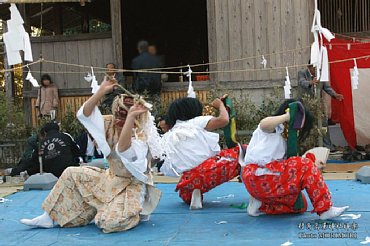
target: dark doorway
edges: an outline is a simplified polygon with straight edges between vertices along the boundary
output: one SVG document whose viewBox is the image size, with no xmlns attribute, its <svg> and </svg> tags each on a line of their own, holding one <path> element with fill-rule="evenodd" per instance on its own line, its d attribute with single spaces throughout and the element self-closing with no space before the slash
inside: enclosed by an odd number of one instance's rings
<svg viewBox="0 0 370 246">
<path fill-rule="evenodd" d="M 208 62 L 208 42 L 207 19 L 207 0 L 124 0 L 122 3 L 122 28 L 124 67 L 130 68 L 132 59 L 138 54 L 136 46 L 138 41 L 143 39 L 157 46 L 158 55 L 163 56 L 166 67 L 199 63 Z M 178 75 L 169 76 L 169 81 L 178 81 Z M 206 67 L 194 68 L 194 71 L 206 71 Z"/>
</svg>

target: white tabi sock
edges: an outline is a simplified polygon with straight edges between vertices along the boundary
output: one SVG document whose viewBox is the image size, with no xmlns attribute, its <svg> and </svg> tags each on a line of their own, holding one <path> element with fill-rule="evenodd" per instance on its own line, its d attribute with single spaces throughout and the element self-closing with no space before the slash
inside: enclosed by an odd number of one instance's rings
<svg viewBox="0 0 370 246">
<path fill-rule="evenodd" d="M 201 193 L 199 189 L 194 189 L 192 193 L 192 197 L 190 207 L 191 210 L 202 209 L 202 202 Z"/>
<path fill-rule="evenodd" d="M 250 195 L 249 201 L 248 208 L 247 206 L 247 211 L 248 215 L 256 217 L 262 214 L 259 210 L 262 204 L 262 202 L 251 196 Z"/>
<path fill-rule="evenodd" d="M 334 218 L 339 216 L 349 208 L 349 206 L 346 206 L 342 207 L 329 207 L 331 208 L 327 211 L 321 214 L 320 217 L 321 220 L 326 220 Z"/>
<path fill-rule="evenodd" d="M 44 212 L 43 214 L 39 216 L 32 219 L 21 219 L 20 222 L 26 225 L 36 228 L 52 228 L 57 226 L 57 223 L 53 221 L 47 212 Z"/>
<path fill-rule="evenodd" d="M 140 214 L 140 221 L 143 222 L 151 220 L 150 219 L 150 215 L 144 215 Z"/>
</svg>

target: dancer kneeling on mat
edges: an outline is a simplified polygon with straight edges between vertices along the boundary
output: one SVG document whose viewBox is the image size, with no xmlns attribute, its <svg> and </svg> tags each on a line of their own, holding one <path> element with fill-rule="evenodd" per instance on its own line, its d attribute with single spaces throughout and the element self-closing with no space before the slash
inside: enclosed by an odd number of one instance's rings
<svg viewBox="0 0 370 246">
<path fill-rule="evenodd" d="M 254 132 L 241 164 L 245 166 L 242 172 L 242 179 L 250 195 L 250 199 L 247 211 L 250 216 L 257 216 L 263 213 L 268 214 L 297 213 L 302 213 L 307 210 L 307 202 L 301 190 L 305 189 L 312 203 L 315 212 L 319 215 L 322 220 L 334 218 L 342 214 L 349 207 L 333 207 L 332 202 L 331 195 L 323 179 L 323 177 L 315 164 L 315 158 L 313 154 L 309 154 L 307 158 L 297 156 L 298 149 L 297 145 L 298 141 L 302 141 L 308 136 L 313 124 L 313 118 L 311 113 L 304 107 L 302 103 L 291 99 L 284 102 L 274 116 L 268 117 L 262 120 L 257 128 Z"/>
<path fill-rule="evenodd" d="M 204 193 L 221 184 L 239 175 L 240 171 L 240 166 L 238 163 L 238 148 L 220 150 L 219 141 L 219 134 L 209 131 L 225 127 L 229 121 L 228 113 L 223 103 L 220 99 L 216 99 L 210 104 L 214 107 L 219 110 L 219 117 L 207 116 L 202 116 L 203 106 L 198 99 L 188 97 L 176 100 L 170 106 L 168 112 L 168 124 L 172 127 L 163 137 L 165 148 L 166 158 L 161 168 L 161 172 L 168 176 L 182 176 L 176 188 L 184 202 L 190 204 L 190 209 L 198 209 L 202 208 L 202 197 Z"/>
<path fill-rule="evenodd" d="M 63 227 L 70 227 L 83 226 L 93 221 L 100 228 L 106 233 L 128 230 L 138 225 L 140 221 L 148 220 L 150 215 L 157 205 L 160 198 L 160 191 L 153 187 L 153 183 L 147 159 L 148 148 L 153 155 L 150 139 L 158 137 L 159 142 L 159 136 L 153 136 L 153 132 L 157 132 L 152 118 L 145 105 L 149 106 L 139 97 L 132 97 L 124 95 L 117 96 L 112 105 L 112 111 L 114 115 L 102 116 L 97 106 L 98 102 L 117 85 L 117 81 L 104 79 L 99 89 L 81 108 L 76 115 L 86 129 L 91 133 L 107 160 L 110 168 L 106 170 L 91 166 L 77 167 L 71 167 L 66 169 L 42 205 L 44 214 L 33 219 L 22 219 L 22 223 L 34 227 L 50 228 L 59 225 Z"/>
</svg>

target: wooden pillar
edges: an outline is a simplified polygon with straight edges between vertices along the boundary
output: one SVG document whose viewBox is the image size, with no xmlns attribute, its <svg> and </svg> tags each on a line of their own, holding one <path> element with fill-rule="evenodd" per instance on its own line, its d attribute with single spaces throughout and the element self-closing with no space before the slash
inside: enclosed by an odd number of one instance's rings
<svg viewBox="0 0 370 246">
<path fill-rule="evenodd" d="M 22 17 L 24 21 L 24 25 L 26 32 L 31 33 L 31 28 L 29 12 L 29 4 L 20 4 L 19 3 L 18 8 Z M 26 124 L 30 125 L 32 116 L 31 115 L 31 98 L 23 96 L 23 103 L 24 121 Z M 28 70 L 27 68 L 23 68 L 22 80 L 23 82 L 23 95 L 27 91 L 28 91 L 32 90 L 32 86 L 30 82 L 26 80 L 26 78 Z M 23 62 L 27 63 L 27 60 Z"/>
<path fill-rule="evenodd" d="M 14 122 L 14 99 L 15 95 L 14 76 L 14 72 L 10 72 L 9 71 L 5 72 L 5 85 L 7 105 L 7 122 L 10 123 Z M 7 55 L 5 51 L 4 53 L 4 61 L 3 59 L 4 65 L 4 69 L 10 69 L 13 67 L 8 65 Z M 6 28 L 3 28 L 4 32 L 6 31 Z"/>
<path fill-rule="evenodd" d="M 54 8 L 55 18 L 56 23 L 55 26 L 55 30 L 54 30 L 57 35 L 62 35 L 63 33 L 63 7 L 61 3 L 56 3 Z"/>
<path fill-rule="evenodd" d="M 15 91 L 14 80 L 14 72 L 10 72 L 9 71 L 5 72 L 5 83 L 6 97 L 8 101 L 9 102 L 13 104 L 14 102 Z M 4 51 L 4 69 L 11 69 L 12 67 L 13 66 L 9 66 L 8 63 L 7 54 L 5 50 Z M 3 22 L 3 31 L 4 33 L 7 32 L 7 27 L 6 22 Z"/>
<path fill-rule="evenodd" d="M 82 21 L 82 32 L 85 33 L 89 33 L 89 11 L 87 7 L 88 6 L 84 6 L 83 8 L 82 6 L 83 13 L 82 11 L 83 16 Z"/>
<path fill-rule="evenodd" d="M 113 58 L 118 67 L 121 68 L 123 67 L 123 61 L 122 40 L 122 33 L 121 12 L 121 0 L 110 0 L 111 23 L 113 47 Z"/>
<path fill-rule="evenodd" d="M 216 18 L 215 4 L 215 0 L 207 0 L 207 18 L 208 38 L 208 44 L 209 62 L 211 63 L 217 61 L 217 47 L 216 28 L 216 22 L 215 18 Z M 215 84 L 218 80 L 218 74 L 212 74 L 211 72 L 210 76 L 210 80 L 214 82 Z M 210 65 L 209 67 L 209 71 L 213 71 L 217 70 L 218 66 L 216 65 Z"/>
</svg>

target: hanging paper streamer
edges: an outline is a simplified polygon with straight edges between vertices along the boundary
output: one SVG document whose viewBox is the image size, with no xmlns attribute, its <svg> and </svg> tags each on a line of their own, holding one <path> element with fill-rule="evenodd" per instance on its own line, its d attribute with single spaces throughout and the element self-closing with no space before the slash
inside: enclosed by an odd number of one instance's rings
<svg viewBox="0 0 370 246">
<path fill-rule="evenodd" d="M 92 93 L 95 94 L 98 90 L 100 86 L 99 86 L 95 76 L 93 67 L 91 67 L 91 72 L 92 73 L 88 72 L 87 76 L 84 77 L 85 80 L 90 83 L 91 82 Z"/>
<path fill-rule="evenodd" d="M 40 85 L 39 85 L 37 80 L 33 77 L 30 71 L 28 71 L 26 78 L 26 80 L 30 81 L 34 88 L 35 87 L 40 87 Z"/>
<path fill-rule="evenodd" d="M 187 97 L 196 98 L 196 95 L 194 89 L 192 85 L 192 78 L 191 80 L 192 71 L 190 65 L 188 65 L 188 71 L 184 73 L 189 79 L 189 85 L 187 93 Z"/>
<path fill-rule="evenodd" d="M 265 70 L 267 65 L 267 60 L 265 58 L 263 54 L 262 56 L 262 60 L 260 64 L 264 66 L 263 67 Z"/>
<path fill-rule="evenodd" d="M 351 78 L 352 91 L 353 90 L 358 89 L 359 75 L 359 71 L 358 71 L 356 59 L 354 59 L 354 67 L 352 71 Z"/>
<path fill-rule="evenodd" d="M 3 38 L 6 50 L 7 59 L 9 66 L 17 64 L 22 63 L 22 60 L 19 52 L 24 50 L 24 59 L 27 61 L 33 61 L 31 46 L 29 35 L 25 30 L 23 26 L 24 22 L 15 4 L 11 4 L 10 8 L 11 15 L 11 19 L 7 21 L 8 32 L 3 34 Z"/>
<path fill-rule="evenodd" d="M 335 38 L 333 34 L 327 29 L 321 26 L 321 14 L 317 6 L 317 0 L 315 0 L 315 11 L 311 31 L 314 36 L 314 41 L 311 47 L 311 54 L 310 59 L 311 63 L 316 69 L 316 77 L 322 81 L 329 81 L 329 69 L 328 54 L 326 49 L 323 45 L 323 36 L 330 42 L 334 38 Z"/>
<path fill-rule="evenodd" d="M 285 79 L 286 78 L 284 87 L 284 91 L 285 99 L 290 99 L 291 97 L 291 84 L 289 74 L 288 67 L 286 67 L 286 75 Z"/>
</svg>

